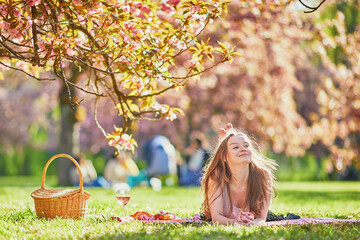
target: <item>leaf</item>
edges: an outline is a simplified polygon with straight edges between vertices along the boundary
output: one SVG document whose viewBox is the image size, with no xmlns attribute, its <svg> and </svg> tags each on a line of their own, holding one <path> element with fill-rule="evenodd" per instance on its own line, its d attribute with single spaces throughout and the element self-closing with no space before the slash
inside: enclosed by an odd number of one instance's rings
<svg viewBox="0 0 360 240">
<path fill-rule="evenodd" d="M 227 48 L 224 44 L 219 41 L 216 42 L 221 46 L 221 48 L 228 50 L 227 49 Z"/>
<path fill-rule="evenodd" d="M 214 50 L 220 53 L 224 53 L 224 49 L 222 48 L 215 48 Z"/>
<path fill-rule="evenodd" d="M 109 36 L 108 37 L 108 45 L 110 48 L 113 47 L 114 43 L 112 38 Z"/>
<path fill-rule="evenodd" d="M 141 106 L 142 107 L 140 108 L 145 110 L 151 108 L 155 103 L 156 102 L 154 97 L 147 97 L 144 101 Z"/>
<path fill-rule="evenodd" d="M 178 108 L 172 108 L 173 112 L 176 112 L 182 115 L 185 115 L 182 109 Z"/>
<path fill-rule="evenodd" d="M 214 61 L 214 57 L 212 53 L 206 53 L 206 57 L 207 56 L 209 60 Z"/>
<path fill-rule="evenodd" d="M 198 49 L 194 47 L 190 47 L 189 50 L 190 53 L 194 53 L 198 52 Z"/>
<path fill-rule="evenodd" d="M 128 109 L 132 112 L 140 112 L 139 106 L 136 104 L 132 102 L 130 104 L 128 101 L 128 107 L 131 109 Z"/>
<path fill-rule="evenodd" d="M 234 52 L 230 54 L 234 56 L 242 57 L 242 55 L 241 54 L 237 52 Z"/>
<path fill-rule="evenodd" d="M 93 23 L 91 19 L 90 18 L 87 22 L 87 31 L 90 32 L 91 31 L 93 27 Z"/>
</svg>

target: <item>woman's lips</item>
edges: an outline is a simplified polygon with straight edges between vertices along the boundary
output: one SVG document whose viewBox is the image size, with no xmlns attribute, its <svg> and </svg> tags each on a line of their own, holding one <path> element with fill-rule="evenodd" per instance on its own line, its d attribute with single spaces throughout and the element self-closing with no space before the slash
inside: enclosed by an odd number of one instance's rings
<svg viewBox="0 0 360 240">
<path fill-rule="evenodd" d="M 249 154 L 247 153 L 242 153 L 244 154 L 240 154 L 239 157 L 245 156 L 249 156 Z"/>
</svg>

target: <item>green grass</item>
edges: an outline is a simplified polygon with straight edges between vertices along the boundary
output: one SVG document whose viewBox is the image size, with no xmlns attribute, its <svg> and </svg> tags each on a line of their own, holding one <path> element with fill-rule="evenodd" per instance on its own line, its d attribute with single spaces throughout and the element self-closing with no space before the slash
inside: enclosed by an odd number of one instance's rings
<svg viewBox="0 0 360 240">
<path fill-rule="evenodd" d="M 91 188 L 85 189 L 92 194 L 89 204 L 87 218 L 79 220 L 67 219 L 57 219 L 49 220 L 42 218 L 37 218 L 34 212 L 34 202 L 30 196 L 31 192 L 40 187 L 40 179 L 30 178 L 2 178 L 0 180 L 0 239 L 115 239 L 189 239 L 193 240 L 198 239 L 313 239 L 358 239 L 360 235 L 360 223 L 352 224 L 320 224 L 297 226 L 252 227 L 236 226 L 226 226 L 210 225 L 206 223 L 200 224 L 145 224 L 136 222 L 121 224 L 110 218 L 114 216 L 119 216 L 123 214 L 122 210 L 116 201 L 113 191 L 109 189 L 99 189 Z M 345 218 L 352 216 L 356 219 L 360 219 L 360 182 L 282 182 L 277 185 L 278 195 L 272 202 L 271 209 L 276 213 L 284 214 L 291 212 L 306 217 L 322 217 Z M 202 201 L 198 188 L 165 187 L 158 193 L 149 188 L 136 187 L 132 189 L 131 201 L 125 209 L 125 213 L 129 215 L 139 210 L 145 210 L 153 213 L 163 210 L 174 213 L 180 217 L 189 217 L 199 212 Z M 56 178 L 49 177 L 46 184 L 50 186 L 56 184 Z"/>
</svg>

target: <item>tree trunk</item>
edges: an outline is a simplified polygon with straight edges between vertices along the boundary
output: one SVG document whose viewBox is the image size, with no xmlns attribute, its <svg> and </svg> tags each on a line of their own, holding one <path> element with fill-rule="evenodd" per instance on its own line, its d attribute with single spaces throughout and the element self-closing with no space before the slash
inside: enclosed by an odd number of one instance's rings
<svg viewBox="0 0 360 240">
<path fill-rule="evenodd" d="M 67 88 L 65 84 L 63 84 L 61 91 L 59 95 L 59 101 L 61 112 L 61 128 L 60 139 L 58 149 L 59 153 L 64 153 L 74 157 L 75 155 L 79 154 L 79 127 L 77 121 L 75 117 L 75 111 L 70 107 L 69 100 L 68 92 Z M 59 186 L 67 186 L 71 185 L 70 176 L 70 168 L 74 167 L 74 163 L 68 159 L 62 158 L 58 160 L 58 180 Z M 80 73 L 76 69 L 72 67 L 71 70 L 71 77 L 70 81 L 76 83 Z M 75 91 L 74 87 L 70 86 L 70 88 L 73 98 L 75 95 Z"/>
</svg>

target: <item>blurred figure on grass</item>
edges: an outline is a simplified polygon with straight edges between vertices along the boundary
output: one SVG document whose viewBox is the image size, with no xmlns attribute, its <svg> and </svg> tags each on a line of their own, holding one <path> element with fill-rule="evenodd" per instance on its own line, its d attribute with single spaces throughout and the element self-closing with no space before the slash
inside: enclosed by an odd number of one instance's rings
<svg viewBox="0 0 360 240">
<path fill-rule="evenodd" d="M 171 174 L 176 174 L 176 154 L 175 147 L 171 143 L 167 137 L 161 135 L 157 135 L 147 143 L 144 148 L 144 158 L 148 165 L 146 172 L 149 177 L 161 176 Z"/>
<path fill-rule="evenodd" d="M 125 151 L 116 151 L 114 155 L 114 158 L 108 161 L 105 167 L 104 174 L 105 179 L 111 183 L 112 184 L 118 183 L 120 182 L 124 183 L 128 183 L 128 181 L 130 176 L 138 176 L 139 174 L 139 170 L 135 162 L 131 157 L 130 153 Z"/>
<path fill-rule="evenodd" d="M 185 150 L 186 160 L 187 164 L 180 166 L 180 176 L 179 185 L 184 186 L 201 186 L 201 179 L 203 172 L 202 170 L 209 156 L 207 152 L 204 148 L 202 142 L 201 138 L 194 138 L 191 142 L 190 146 Z"/>
<path fill-rule="evenodd" d="M 103 187 L 107 188 L 111 186 L 109 182 L 104 178 L 101 176 L 97 177 L 97 173 L 91 160 L 86 159 L 84 154 L 80 154 L 79 156 L 75 157 L 75 159 L 78 163 L 80 167 L 82 173 L 83 179 L 83 183 L 84 187 Z M 70 175 L 71 181 L 74 186 L 78 186 L 79 184 L 79 175 L 77 167 L 72 167 L 70 171 Z"/>
</svg>

